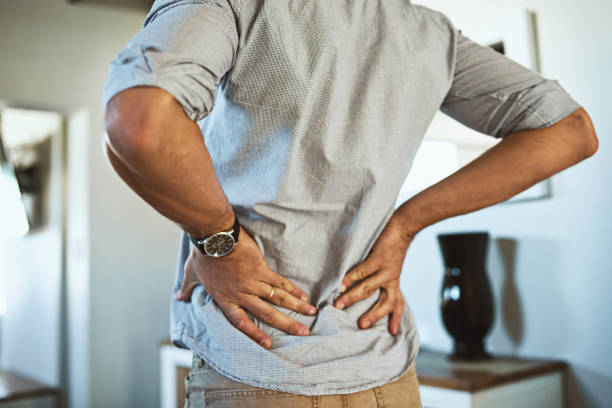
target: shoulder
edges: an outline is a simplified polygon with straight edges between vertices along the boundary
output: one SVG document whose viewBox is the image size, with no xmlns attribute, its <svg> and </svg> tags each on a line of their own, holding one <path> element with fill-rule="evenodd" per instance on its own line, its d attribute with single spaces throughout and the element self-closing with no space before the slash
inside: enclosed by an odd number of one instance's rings
<svg viewBox="0 0 612 408">
<path fill-rule="evenodd" d="M 423 5 L 409 3 L 408 1 L 407 6 L 414 14 L 418 20 L 426 24 L 430 24 L 436 27 L 442 33 L 447 35 L 450 33 L 454 33 L 457 29 L 450 18 L 442 11 L 433 9 Z"/>
<path fill-rule="evenodd" d="M 241 10 L 242 0 L 155 0 L 146 16 L 144 23 L 144 26 L 146 26 L 161 14 L 176 7 L 187 6 L 200 6 L 217 8 L 223 10 L 229 14 L 235 15 L 236 17 L 240 15 Z"/>
</svg>

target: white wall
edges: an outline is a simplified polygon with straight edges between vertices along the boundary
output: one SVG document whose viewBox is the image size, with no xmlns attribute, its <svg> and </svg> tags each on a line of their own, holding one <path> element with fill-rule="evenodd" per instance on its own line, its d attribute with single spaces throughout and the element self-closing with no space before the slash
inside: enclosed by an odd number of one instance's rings
<svg viewBox="0 0 612 408">
<path fill-rule="evenodd" d="M 86 249 L 74 244 L 69 250 L 84 254 L 90 253 L 90 276 L 80 276 L 68 291 L 74 295 L 89 287 L 89 294 L 83 294 L 89 325 L 81 324 L 80 329 L 88 333 L 69 333 L 73 342 L 89 338 L 87 344 L 71 344 L 80 350 L 88 362 L 74 361 L 69 364 L 89 368 L 73 378 L 72 387 L 78 394 L 73 407 L 86 408 L 90 396 L 93 407 L 153 407 L 158 405 L 158 343 L 169 335 L 169 302 L 178 246 L 179 230 L 152 210 L 127 187 L 110 168 L 102 152 L 101 139 L 103 126 L 102 87 L 108 71 L 108 63 L 138 30 L 143 22 L 145 13 L 121 9 L 69 5 L 66 0 L 4 0 L 0 4 L 0 99 L 21 105 L 40 106 L 64 112 L 80 111 L 89 116 L 89 142 L 77 147 L 84 149 L 81 163 L 74 157 L 72 167 L 86 164 L 89 196 L 76 199 L 90 208 L 77 210 L 90 214 L 89 227 L 90 242 Z M 71 185 L 79 183 L 80 173 L 70 181 Z"/>
<path fill-rule="evenodd" d="M 8 110 L 2 116 L 3 139 L 7 148 L 28 142 L 27 137 L 33 135 L 32 142 L 37 143 L 46 140 L 38 149 L 40 153 L 39 167 L 53 169 L 43 181 L 41 213 L 45 214 L 46 222 L 42 225 L 32 227 L 28 235 L 19 239 L 9 239 L 1 249 L 0 272 L 5 275 L 7 312 L 2 319 L 2 327 L 0 363 L 3 369 L 19 371 L 40 381 L 55 385 L 60 385 L 60 359 L 57 351 L 60 347 L 60 307 L 62 263 L 62 194 L 62 117 L 57 114 L 25 114 L 21 111 Z M 27 134 L 22 133 L 24 126 Z"/>
<path fill-rule="evenodd" d="M 518 291 L 520 310 L 507 306 L 506 313 L 521 317 L 509 337 L 499 317 L 488 345 L 496 351 L 515 351 L 522 355 L 562 358 L 571 363 L 570 392 L 571 407 L 603 407 L 612 397 L 612 354 L 608 352 L 611 331 L 606 313 L 612 306 L 607 290 L 610 263 L 607 246 L 612 236 L 608 212 L 612 198 L 606 195 L 606 175 L 612 171 L 604 159 L 612 154 L 608 139 L 612 126 L 606 103 L 612 87 L 607 72 L 611 63 L 609 17 L 612 13 L 608 0 L 586 0 L 580 4 L 566 0 L 518 0 L 513 2 L 474 0 L 432 0 L 422 3 L 444 11 L 469 34 L 469 26 L 475 19 L 502 12 L 512 4 L 531 5 L 539 14 L 543 74 L 559 79 L 565 88 L 582 103 L 593 117 L 600 139 L 600 151 L 592 158 L 553 177 L 555 197 L 549 201 L 491 208 L 442 222 L 422 232 L 408 251 L 402 287 L 416 315 L 424 344 L 450 350 L 450 340 L 441 325 L 437 299 L 443 265 L 434 235 L 440 231 L 487 228 L 495 238 L 517 240 L 516 254 L 512 254 L 512 242 L 491 243 L 490 271 L 498 296 L 504 271 L 501 260 L 515 255 L 517 260 L 511 262 L 513 283 Z M 86 407 L 85 399 L 90 396 L 94 407 L 152 407 L 158 405 L 157 344 L 168 335 L 168 298 L 175 267 L 179 230 L 158 215 L 124 185 L 106 164 L 100 145 L 103 112 L 100 99 L 109 61 L 139 28 L 145 14 L 126 10 L 67 5 L 63 0 L 5 0 L 0 3 L 0 99 L 71 112 L 82 108 L 90 116 L 90 149 L 84 158 L 88 164 L 90 231 L 91 241 L 89 247 L 91 267 L 89 281 L 81 284 L 90 289 L 88 345 L 79 345 L 89 358 L 90 370 L 79 373 L 87 391 L 74 406 Z"/>
<path fill-rule="evenodd" d="M 469 36 L 472 28 L 497 15 L 508 13 L 517 6 L 528 7 L 538 13 L 542 69 L 544 76 L 559 80 L 561 84 L 592 116 L 601 145 L 595 156 L 552 177 L 554 198 L 545 201 L 499 205 L 443 221 L 422 231 L 413 242 L 408 252 L 402 278 L 402 289 L 415 314 L 423 346 L 450 351 L 453 343 L 441 323 L 438 297 L 442 281 L 443 265 L 436 234 L 449 231 L 488 230 L 492 235 L 488 263 L 497 303 L 496 323 L 487 343 L 491 351 L 534 357 L 564 358 L 571 366 L 567 381 L 569 407 L 608 407 L 612 398 L 612 332 L 609 315 L 612 305 L 609 291 L 612 262 L 609 251 L 612 235 L 610 182 L 612 149 L 609 136 L 612 130 L 609 102 L 612 85 L 610 77 L 612 32 L 609 19 L 612 14 L 612 3 L 605 0 L 587 0 L 580 3 L 566 0 L 519 0 L 515 1 L 453 0 L 421 0 L 414 2 L 442 11 Z"/>
</svg>

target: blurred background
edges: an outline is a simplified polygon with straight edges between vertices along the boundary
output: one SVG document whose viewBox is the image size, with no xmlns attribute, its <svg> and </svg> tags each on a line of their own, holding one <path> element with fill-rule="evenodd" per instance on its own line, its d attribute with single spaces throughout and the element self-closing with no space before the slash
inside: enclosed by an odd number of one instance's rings
<svg viewBox="0 0 612 408">
<path fill-rule="evenodd" d="M 108 166 L 102 150 L 103 121 L 102 90 L 109 63 L 139 29 L 152 2 L 144 0 L 1 0 L 0 5 L 0 165 L 0 406 L 47 406 L 60 389 L 60 407 L 157 407 L 162 403 L 160 346 L 169 335 L 169 305 L 181 232 L 134 194 Z M 519 197 L 479 211 L 440 222 L 421 232 L 409 248 L 402 276 L 402 290 L 416 318 L 422 347 L 450 353 L 454 342 L 444 328 L 440 314 L 440 296 L 444 267 L 436 234 L 457 231 L 488 231 L 491 237 L 486 263 L 495 302 L 495 322 L 486 343 L 490 353 L 561 360 L 569 364 L 564 379 L 564 399 L 568 407 L 609 407 L 612 400 L 612 342 L 610 285 L 612 229 L 610 186 L 612 117 L 609 108 L 612 31 L 609 22 L 612 6 L 608 0 L 514 0 L 423 0 L 415 2 L 443 12 L 467 35 L 560 82 L 564 89 L 588 111 L 594 122 L 600 143 L 597 155 L 552 177 Z M 397 204 L 449 173 L 496 142 L 493 138 L 475 134 L 440 115 L 433 123 Z M 33 396 L 51 396 L 40 403 L 5 396 L 30 388 Z M 426 158 L 445 156 L 443 167 Z"/>
</svg>

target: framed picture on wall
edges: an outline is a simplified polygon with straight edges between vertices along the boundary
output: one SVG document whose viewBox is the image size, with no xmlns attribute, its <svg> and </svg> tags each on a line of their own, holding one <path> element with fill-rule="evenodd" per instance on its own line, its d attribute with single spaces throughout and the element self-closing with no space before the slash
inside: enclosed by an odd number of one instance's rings
<svg viewBox="0 0 612 408">
<path fill-rule="evenodd" d="M 448 176 L 483 153 L 502 140 L 478 132 L 462 124 L 443 113 L 438 111 L 428 129 L 417 154 L 410 172 L 400 192 L 398 204 Z M 463 32 L 474 41 L 490 47 L 535 72 L 541 72 L 538 44 L 536 13 L 522 8 L 517 8 L 514 12 L 482 21 L 473 26 L 462 28 Z M 529 201 L 552 197 L 551 179 L 547 179 L 499 204 Z"/>
<path fill-rule="evenodd" d="M 2 122 L 2 110 L 0 110 L 0 230 L 0 245 L 2 239 L 8 237 L 21 236 L 27 234 L 30 228 L 25 209 L 22 200 L 22 194 L 13 164 L 10 162 L 3 135 Z M 0 303 L 3 303 L 3 299 L 0 299 Z"/>
<path fill-rule="evenodd" d="M 0 144 L 2 148 L 0 152 L 0 163 L 4 162 L 5 181 L 7 175 L 11 174 L 15 182 L 11 183 L 17 190 L 21 204 L 25 210 L 27 217 L 28 230 L 35 230 L 44 228 L 48 221 L 52 203 L 49 194 L 53 193 L 49 189 L 51 181 L 52 165 L 62 153 L 59 147 L 52 148 L 54 144 L 61 143 L 63 128 L 63 118 L 59 113 L 39 110 L 7 107 L 0 106 Z M 14 213 L 11 219 L 18 219 Z"/>
</svg>

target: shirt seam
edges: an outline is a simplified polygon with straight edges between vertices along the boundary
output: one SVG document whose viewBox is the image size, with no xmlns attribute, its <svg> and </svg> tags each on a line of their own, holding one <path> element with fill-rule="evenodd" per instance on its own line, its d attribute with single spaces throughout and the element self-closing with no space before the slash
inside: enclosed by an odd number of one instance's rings
<svg viewBox="0 0 612 408">
<path fill-rule="evenodd" d="M 196 5 L 215 9 L 218 7 L 222 9 L 224 13 L 228 14 L 228 9 L 219 6 L 218 3 L 213 0 L 182 0 L 172 4 L 165 6 L 162 10 L 154 12 L 150 17 L 146 19 L 143 28 L 155 21 L 155 20 L 169 11 L 181 6 Z M 228 71 L 230 71 L 234 65 L 236 61 L 238 50 L 240 47 L 240 33 L 238 32 L 238 28 L 235 15 L 234 18 L 234 24 L 236 24 L 236 30 L 237 42 L 236 51 L 234 54 L 232 62 Z M 235 34 L 222 23 L 218 26 L 227 34 L 232 36 Z M 237 9 L 240 14 L 240 8 L 238 5 Z M 231 0 L 227 0 L 235 4 L 237 4 Z M 214 5 L 218 6 L 214 7 Z"/>
<path fill-rule="evenodd" d="M 526 110 L 532 113 L 540 119 L 544 124 L 544 126 L 548 126 L 553 123 L 549 120 L 545 119 L 537 108 L 532 106 L 533 105 L 528 105 L 522 101 L 520 96 L 515 99 L 516 103 Z"/>
<path fill-rule="evenodd" d="M 243 99 L 236 98 L 232 101 L 238 103 L 259 109 L 265 110 L 282 111 L 286 111 L 286 105 L 285 107 L 275 104 L 267 103 L 264 105 L 259 104 L 248 101 Z"/>
<path fill-rule="evenodd" d="M 507 102 L 512 100 L 525 110 L 536 115 L 545 126 L 548 126 L 552 124 L 552 121 L 548 120 L 543 117 L 538 109 L 531 106 L 525 103 L 521 99 L 522 95 L 516 96 L 513 95 L 508 97 L 503 97 L 494 93 L 490 93 L 485 96 L 493 98 L 501 102 Z M 470 96 L 454 91 L 449 91 L 447 95 L 465 99 L 472 100 L 476 98 L 475 96 Z M 553 92 L 557 92 L 556 90 Z"/>
<path fill-rule="evenodd" d="M 215 0 L 180 0 L 175 3 L 166 5 L 157 10 L 152 13 L 150 17 L 145 20 L 145 27 L 151 23 L 156 19 L 174 8 L 186 5 L 211 5 L 209 4 Z"/>
<path fill-rule="evenodd" d="M 105 99 L 106 104 L 115 96 L 122 91 L 134 87 L 155 87 L 163 90 L 171 94 L 176 98 L 177 91 L 175 87 L 176 81 L 171 77 L 161 76 L 155 72 L 140 72 L 137 76 L 127 81 L 123 81 L 119 84 L 109 86 L 109 90 Z M 181 104 L 184 111 L 190 119 L 197 122 L 210 114 L 214 106 L 214 99 L 211 106 L 211 107 L 200 114 L 189 106 Z"/>
</svg>

